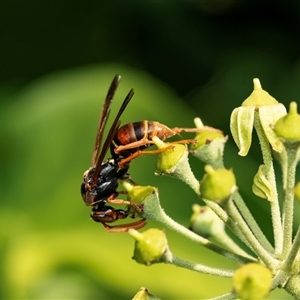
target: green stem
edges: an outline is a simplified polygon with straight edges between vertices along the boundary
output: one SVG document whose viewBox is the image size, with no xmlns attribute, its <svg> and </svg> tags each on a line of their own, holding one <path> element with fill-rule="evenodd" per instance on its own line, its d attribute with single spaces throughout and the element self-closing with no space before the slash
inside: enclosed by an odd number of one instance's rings
<svg viewBox="0 0 300 300">
<path fill-rule="evenodd" d="M 237 262 L 243 264 L 251 262 L 256 261 L 234 253 L 216 245 L 212 243 L 208 240 L 196 234 L 185 227 L 181 225 L 168 216 L 160 206 L 159 201 L 158 195 L 159 194 L 155 193 L 150 196 L 144 201 L 143 214 L 146 219 L 154 220 L 161 223 L 166 227 L 180 234 L 194 242 L 195 242 L 227 258 Z"/>
<path fill-rule="evenodd" d="M 282 270 L 279 270 L 275 276 L 272 281 L 272 285 L 271 290 L 275 289 L 275 288 L 284 286 L 284 285 L 287 280 L 289 276 L 289 274 Z"/>
<path fill-rule="evenodd" d="M 216 214 L 226 225 L 239 239 L 251 249 L 252 249 L 251 245 L 250 245 L 242 232 L 241 232 L 238 224 L 230 218 L 229 217 L 227 213 L 216 203 L 215 202 L 204 199 L 203 200 L 207 206 L 211 208 Z M 249 254 L 247 254 L 247 257 L 249 257 Z M 242 253 L 236 252 L 240 254 Z"/>
<path fill-rule="evenodd" d="M 299 227 L 292 246 L 284 263 L 282 267 L 282 270 L 289 272 L 293 271 L 293 264 L 295 261 L 297 257 L 298 251 L 299 253 L 300 243 L 300 227 Z M 300 270 L 296 270 L 296 272 L 298 271 Z"/>
<path fill-rule="evenodd" d="M 236 224 L 238 224 L 240 230 L 244 235 L 248 242 L 251 246 L 253 250 L 262 261 L 271 269 L 272 269 L 276 268 L 277 262 L 261 245 L 251 231 L 235 206 L 232 201 L 228 201 L 226 206 L 229 216 L 234 220 Z"/>
<path fill-rule="evenodd" d="M 243 218 L 252 232 L 259 242 L 268 252 L 273 253 L 274 253 L 274 249 L 258 225 L 256 221 L 246 205 L 241 196 L 237 191 L 233 195 L 233 200 L 236 206 L 240 212 L 242 214 Z"/>
<path fill-rule="evenodd" d="M 300 274 L 299 274 L 292 276 L 287 283 L 285 287 L 286 291 L 291 294 L 294 298 L 299 300 L 300 298 Z"/>
<path fill-rule="evenodd" d="M 221 231 L 220 234 L 215 234 L 213 237 L 218 243 L 219 244 L 227 249 L 228 249 L 233 252 L 243 256 L 251 259 L 255 259 L 254 257 L 250 255 L 237 245 L 229 236 L 226 232 L 225 229 L 222 233 Z"/>
<path fill-rule="evenodd" d="M 275 172 L 274 172 L 272 155 L 269 142 L 265 134 L 263 129 L 257 112 L 254 119 L 254 126 L 256 130 L 259 140 L 261 147 L 262 154 L 266 172 L 266 176 L 271 186 L 272 194 L 272 199 L 270 199 L 271 214 L 272 220 L 273 232 L 275 248 L 275 255 L 279 255 L 282 251 L 283 239 L 283 232 L 282 228 L 280 210 L 277 191 L 276 182 Z"/>
<path fill-rule="evenodd" d="M 283 258 L 284 260 L 287 256 L 292 244 L 293 217 L 294 213 L 294 196 L 295 176 L 297 160 L 297 151 L 300 145 L 293 143 L 289 143 L 291 144 L 286 143 L 285 145 L 287 153 L 287 178 L 285 194 L 283 206 L 283 239 L 284 237 L 283 244 Z"/>
<path fill-rule="evenodd" d="M 189 261 L 173 255 L 171 261 L 167 261 L 165 262 L 170 263 L 176 266 L 188 269 L 194 271 L 202 273 L 207 274 L 224 277 L 229 277 L 230 279 L 233 275 L 235 271 L 233 270 L 229 270 L 217 268 L 210 267 L 197 263 Z"/>
<path fill-rule="evenodd" d="M 237 299 L 238 297 L 234 292 L 230 292 L 230 293 L 225 294 L 217 297 L 206 299 L 207 300 L 230 300 Z"/>
</svg>

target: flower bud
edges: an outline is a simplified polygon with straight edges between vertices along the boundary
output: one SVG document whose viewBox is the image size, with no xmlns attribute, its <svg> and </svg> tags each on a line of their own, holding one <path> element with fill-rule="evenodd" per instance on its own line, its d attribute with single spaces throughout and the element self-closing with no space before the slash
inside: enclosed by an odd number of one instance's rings
<svg viewBox="0 0 300 300">
<path fill-rule="evenodd" d="M 233 286 L 234 290 L 238 297 L 244 300 L 259 300 L 264 298 L 269 292 L 271 287 L 272 281 L 272 274 L 270 270 L 266 266 L 256 263 L 249 263 L 237 269 L 233 277 Z"/>
<path fill-rule="evenodd" d="M 278 101 L 267 92 L 264 90 L 263 90 L 260 82 L 258 78 L 255 78 L 253 79 L 254 89 L 253 91 L 248 98 L 246 98 L 242 104 L 242 106 L 256 106 L 256 107 L 260 106 L 273 105 L 278 103 Z"/>
<path fill-rule="evenodd" d="M 200 119 L 196 118 L 194 121 L 197 129 L 199 130 L 195 137 L 196 144 L 190 146 L 190 153 L 202 161 L 207 164 L 214 164 L 217 162 L 222 161 L 223 154 L 225 143 L 227 142 L 228 138 L 224 136 L 223 132 L 217 129 L 203 125 Z"/>
<path fill-rule="evenodd" d="M 134 229 L 129 229 L 129 233 L 135 240 L 135 245 L 133 259 L 140 264 L 144 264 L 148 266 L 155 263 L 165 262 L 169 258 L 167 257 L 171 255 L 169 251 L 168 244 L 164 231 L 152 228 L 141 233 Z"/>
<path fill-rule="evenodd" d="M 300 141 L 300 116 L 297 111 L 297 103 L 295 102 L 291 102 L 289 111 L 286 115 L 282 117 L 276 122 L 274 130 L 277 135 L 285 141 L 288 142 L 296 142 Z"/>
<path fill-rule="evenodd" d="M 225 223 L 207 206 L 201 206 L 197 204 L 192 205 L 193 213 L 190 220 L 190 229 L 194 232 L 206 238 L 215 237 L 213 236 L 218 236 L 224 232 Z"/>
<path fill-rule="evenodd" d="M 205 169 L 206 173 L 200 183 L 200 193 L 201 197 L 205 199 L 210 200 L 217 202 L 221 202 L 228 199 L 233 192 L 237 189 L 235 177 L 232 170 L 223 169 L 219 169 L 215 170 L 210 166 L 206 164 Z"/>
<path fill-rule="evenodd" d="M 151 186 L 144 186 L 134 185 L 127 181 L 122 181 L 122 184 L 125 189 L 127 192 L 127 200 L 131 202 L 136 204 L 140 204 L 144 202 L 150 195 L 156 192 L 156 188 Z"/>
<path fill-rule="evenodd" d="M 156 172 L 158 175 L 168 173 L 166 174 L 171 174 L 176 172 L 177 167 L 181 162 L 182 161 L 187 160 L 188 152 L 186 145 L 180 144 L 175 144 L 165 143 L 156 137 L 153 137 L 153 140 L 158 148 L 161 149 L 166 148 L 166 150 L 158 154 L 157 164 L 156 168 Z"/>
<path fill-rule="evenodd" d="M 184 182 L 190 186 L 197 194 L 199 190 L 199 183 L 192 172 L 189 164 L 188 157 L 188 150 L 186 145 L 180 144 L 175 144 L 165 143 L 161 141 L 158 137 L 154 136 L 153 140 L 157 147 L 160 149 L 166 148 L 166 150 L 158 154 L 157 158 L 156 175 L 167 175 L 178 179 Z"/>
<path fill-rule="evenodd" d="M 127 200 L 131 203 L 136 204 L 134 205 L 129 205 L 128 208 L 128 215 L 133 218 L 135 218 L 138 214 L 138 216 L 146 218 L 145 214 L 144 213 L 144 205 L 146 200 L 152 198 L 153 194 L 157 192 L 157 188 L 150 186 L 144 186 L 134 185 L 126 180 L 120 181 L 127 192 Z M 141 208 L 138 211 L 137 207 Z"/>
<path fill-rule="evenodd" d="M 160 299 L 151 294 L 147 288 L 142 287 L 138 293 L 136 294 L 132 300 L 160 300 Z"/>
</svg>

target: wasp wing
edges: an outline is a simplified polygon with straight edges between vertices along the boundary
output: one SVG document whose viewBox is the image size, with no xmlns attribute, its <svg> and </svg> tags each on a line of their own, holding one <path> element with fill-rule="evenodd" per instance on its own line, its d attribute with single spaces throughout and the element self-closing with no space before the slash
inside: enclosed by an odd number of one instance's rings
<svg viewBox="0 0 300 300">
<path fill-rule="evenodd" d="M 96 161 L 95 171 L 92 180 L 92 182 L 94 185 L 97 181 L 98 175 L 100 171 L 102 163 L 106 154 L 115 135 L 120 125 L 120 120 L 119 120 L 122 114 L 130 101 L 134 94 L 134 90 L 132 89 L 131 89 L 126 97 L 123 102 L 118 112 L 110 129 L 104 143 L 100 153 Z M 102 131 L 101 136 L 101 138 L 103 133 Z M 106 119 L 105 123 L 107 121 L 107 117 Z"/>
<path fill-rule="evenodd" d="M 92 156 L 91 167 L 95 167 L 97 159 L 99 155 L 100 150 L 103 136 L 103 134 L 110 112 L 110 107 L 115 93 L 119 84 L 121 77 L 120 75 L 115 75 L 114 79 L 112 81 L 106 96 L 105 101 L 102 108 L 100 117 L 98 127 L 93 155 Z"/>
</svg>

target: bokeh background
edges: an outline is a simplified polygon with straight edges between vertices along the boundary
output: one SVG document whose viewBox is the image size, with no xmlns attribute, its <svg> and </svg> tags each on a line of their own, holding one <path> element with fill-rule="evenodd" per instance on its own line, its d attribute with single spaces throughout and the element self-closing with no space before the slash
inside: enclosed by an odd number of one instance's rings
<svg viewBox="0 0 300 300">
<path fill-rule="evenodd" d="M 136 93 L 122 119 L 123 123 L 146 119 L 159 121 L 171 127 L 180 126 L 189 127 L 193 125 L 193 118 L 199 116 L 209 125 L 220 128 L 229 135 L 229 118 L 231 111 L 251 93 L 253 78 L 258 77 L 266 90 L 283 104 L 299 100 L 300 2 L 239 1 L 153 1 L 17 2 L 9 1 L 0 3 L 0 128 L 1 147 L 0 258 L 0 298 L 5 299 L 129 299 L 143 286 L 162 299 L 200 299 L 217 296 L 231 289 L 230 280 L 195 273 L 171 266 L 159 265 L 148 267 L 136 264 L 131 258 L 133 251 L 133 239 L 127 234 L 107 234 L 100 224 L 89 220 L 89 210 L 81 199 L 79 188 L 83 172 L 89 167 L 101 105 L 111 80 L 117 72 L 123 76 L 112 110 L 113 116 L 129 89 L 133 87 Z M 133 179 L 140 184 L 153 185 L 159 188 L 162 205 L 168 214 L 188 227 L 192 204 L 200 201 L 186 186 L 170 178 L 157 178 L 154 174 L 156 157 L 146 156 L 133 162 L 130 170 Z M 268 216 L 268 204 L 251 194 L 252 178 L 261 159 L 257 146 L 252 148 L 248 158 L 239 158 L 234 143 L 230 139 L 225 152 L 227 167 L 234 167 L 240 191 L 268 237 L 272 239 L 271 226 Z M 170 247 L 176 255 L 212 266 L 235 268 L 235 264 L 201 248 L 167 230 Z M 203 165 L 191 157 L 191 165 L 198 179 L 203 175 Z M 269 294 L 269 299 L 291 299 L 284 291 Z M 155 226 L 161 228 L 160 224 L 150 223 L 148 227 Z"/>
</svg>

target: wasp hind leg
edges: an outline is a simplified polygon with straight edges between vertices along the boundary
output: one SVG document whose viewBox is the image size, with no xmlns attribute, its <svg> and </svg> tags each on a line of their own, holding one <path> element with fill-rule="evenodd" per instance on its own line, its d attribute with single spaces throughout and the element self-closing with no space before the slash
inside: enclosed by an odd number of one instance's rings
<svg viewBox="0 0 300 300">
<path fill-rule="evenodd" d="M 163 148 L 152 150 L 138 150 L 129 156 L 124 158 L 120 160 L 118 164 L 120 168 L 126 168 L 126 167 L 131 161 L 140 156 L 144 154 L 158 154 L 174 148 L 173 144 L 184 144 L 195 143 L 197 142 L 193 139 L 184 139 L 186 140 L 182 140 L 169 142 L 169 145 Z"/>
<path fill-rule="evenodd" d="M 95 221 L 101 223 L 108 232 L 127 232 L 130 228 L 135 229 L 137 230 L 145 226 L 147 222 L 145 218 L 142 219 L 138 221 L 125 224 L 115 225 L 111 226 L 106 223 L 111 223 L 116 221 L 120 219 L 124 219 L 128 217 L 129 215 L 127 210 L 117 209 L 112 208 L 114 207 L 107 206 L 101 207 L 103 208 L 94 207 L 91 213 L 91 218 Z"/>
<path fill-rule="evenodd" d="M 138 221 L 125 224 L 123 224 L 111 226 L 105 223 L 102 223 L 104 227 L 107 231 L 111 233 L 126 232 L 130 229 L 134 229 L 137 230 L 142 228 L 147 224 L 147 220 L 143 218 L 144 219 L 142 219 Z"/>
<path fill-rule="evenodd" d="M 103 205 L 95 205 L 91 212 L 91 218 L 96 222 L 101 223 L 108 232 L 127 232 L 131 228 L 136 229 L 140 229 L 146 225 L 146 219 L 144 218 L 138 221 L 125 224 L 116 225 L 112 226 L 106 223 L 112 223 L 118 220 L 124 219 L 128 217 L 134 218 L 135 214 L 130 213 L 129 207 L 132 207 L 136 210 L 137 213 L 141 213 L 143 211 L 141 206 L 126 200 L 120 199 L 115 199 L 116 195 L 115 194 L 107 199 L 107 203 L 118 205 L 127 205 L 128 207 L 127 209 L 116 209 L 113 207 L 107 205 L 101 206 Z"/>
</svg>

